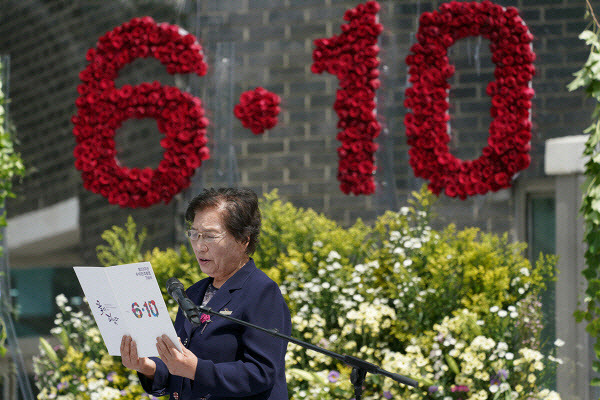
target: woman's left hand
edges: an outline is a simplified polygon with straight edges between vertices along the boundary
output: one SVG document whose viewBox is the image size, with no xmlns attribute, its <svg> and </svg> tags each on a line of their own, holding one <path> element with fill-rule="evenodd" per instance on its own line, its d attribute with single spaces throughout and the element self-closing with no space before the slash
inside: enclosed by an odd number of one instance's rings
<svg viewBox="0 0 600 400">
<path fill-rule="evenodd" d="M 194 380 L 198 358 L 180 342 L 181 352 L 166 335 L 158 336 L 156 346 L 161 359 L 166 365 L 171 374 L 184 377 L 189 379 Z"/>
</svg>

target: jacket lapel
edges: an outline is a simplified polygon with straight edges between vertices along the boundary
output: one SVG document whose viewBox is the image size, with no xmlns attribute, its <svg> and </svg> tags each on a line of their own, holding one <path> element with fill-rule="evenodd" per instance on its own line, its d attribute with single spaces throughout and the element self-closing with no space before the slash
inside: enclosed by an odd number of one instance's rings
<svg viewBox="0 0 600 400">
<path fill-rule="evenodd" d="M 210 308 L 214 311 L 218 312 L 228 305 L 231 300 L 233 293 L 237 290 L 242 289 L 246 282 L 254 271 L 257 270 L 253 260 L 251 258 L 246 264 L 222 285 L 212 299 L 207 303 L 206 307 Z"/>
<path fill-rule="evenodd" d="M 206 279 L 199 282 L 197 286 L 193 286 L 187 289 L 186 293 L 190 299 L 194 304 L 199 305 L 202 303 L 202 297 L 206 290 L 211 280 L 210 279 Z M 191 337 L 191 333 L 194 327 L 185 317 L 184 319 L 184 328 L 187 335 L 187 339 Z"/>
<path fill-rule="evenodd" d="M 205 306 L 217 312 L 227 306 L 231 300 L 233 292 L 237 290 L 242 289 L 245 284 L 253 272 L 257 269 L 252 258 L 238 271 L 221 286 L 214 296 Z M 186 292 L 189 298 L 197 305 L 202 304 L 203 296 L 208 286 L 213 281 L 212 278 L 199 281 L 198 285 L 190 287 Z M 200 327 L 194 326 L 184 317 L 184 328 L 188 338 L 190 338 L 192 331 Z"/>
</svg>

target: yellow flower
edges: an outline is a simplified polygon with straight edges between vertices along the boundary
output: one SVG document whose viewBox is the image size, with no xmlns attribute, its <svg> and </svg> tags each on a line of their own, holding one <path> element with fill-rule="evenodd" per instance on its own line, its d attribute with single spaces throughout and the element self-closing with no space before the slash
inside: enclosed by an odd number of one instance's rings
<svg viewBox="0 0 600 400">
<path fill-rule="evenodd" d="M 523 390 L 523 386 L 521 384 L 517 384 L 515 387 L 515 391 L 519 393 L 521 393 Z"/>
</svg>

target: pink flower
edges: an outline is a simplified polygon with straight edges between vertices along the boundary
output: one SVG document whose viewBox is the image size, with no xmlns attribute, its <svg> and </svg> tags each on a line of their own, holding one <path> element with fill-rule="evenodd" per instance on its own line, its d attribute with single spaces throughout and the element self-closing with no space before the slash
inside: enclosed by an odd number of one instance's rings
<svg viewBox="0 0 600 400">
<path fill-rule="evenodd" d="M 206 314 L 202 314 L 200 318 L 200 322 L 203 324 L 209 322 L 211 322 L 211 318 L 210 315 Z"/>
</svg>

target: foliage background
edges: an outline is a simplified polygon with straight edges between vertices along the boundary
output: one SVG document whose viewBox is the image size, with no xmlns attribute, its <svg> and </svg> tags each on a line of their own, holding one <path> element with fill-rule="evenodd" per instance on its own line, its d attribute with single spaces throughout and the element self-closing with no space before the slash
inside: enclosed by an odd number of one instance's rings
<svg viewBox="0 0 600 400">
<path fill-rule="evenodd" d="M 583 190 L 583 196 L 581 210 L 585 224 L 584 242 L 587 246 L 585 253 L 586 268 L 583 273 L 588 283 L 585 300 L 581 310 L 576 311 L 575 316 L 579 322 L 586 321 L 586 331 L 597 340 L 594 349 L 596 358 L 591 365 L 595 372 L 600 371 L 600 310 L 600 163 L 600 156 L 598 149 L 600 142 L 600 25 L 588 0 L 588 12 L 593 22 L 589 29 L 584 31 L 580 36 L 590 48 L 590 54 L 582 69 L 574 74 L 575 78 L 567 87 L 571 91 L 583 88 L 586 94 L 597 102 L 592 115 L 593 123 L 583 132 L 589 135 L 585 145 L 584 155 L 587 159 L 584 172 L 586 179 Z M 600 386 L 600 378 L 592 378 L 591 385 Z"/>
<path fill-rule="evenodd" d="M 11 131 L 6 109 L 9 100 L 5 97 L 3 87 L 4 67 L 0 59 L 0 229 L 6 227 L 6 212 L 5 207 L 7 198 L 14 197 L 12 189 L 15 178 L 23 176 L 24 172 L 24 166 L 19 154 L 14 149 L 13 139 L 14 133 Z M 7 287 L 3 283 L 5 279 L 3 269 L 0 269 L 0 306 L 4 312 L 0 313 L 0 357 L 3 357 L 6 353 L 5 343 L 7 336 L 5 323 L 2 317 L 8 313 L 12 312 L 7 296 L 1 296 L 1 292 Z M 3 257 L 3 249 L 0 245 L 0 257 Z M 3 239 L 0 233 L 0 241 Z"/>
<path fill-rule="evenodd" d="M 295 337 L 339 353 L 354 355 L 381 366 L 385 369 L 419 380 L 426 392 L 405 387 L 380 376 L 367 375 L 363 399 L 393 398 L 492 399 L 501 395 L 505 398 L 559 398 L 549 388 L 544 373 L 551 375 L 556 360 L 540 353 L 540 330 L 543 323 L 539 301 L 540 292 L 552 275 L 556 257 L 542 254 L 534 267 L 523 255 L 525 244 L 509 243 L 507 237 L 483 233 L 474 228 L 459 230 L 451 225 L 442 230 L 431 229 L 434 198 L 424 187 L 400 212 L 387 212 L 370 227 L 359 220 L 347 229 L 311 210 L 300 209 L 280 200 L 275 191 L 261 198 L 263 225 L 259 248 L 253 257 L 280 285 L 292 312 Z M 57 315 L 54 346 L 42 339 L 39 358 L 35 362 L 40 398 L 75 399 L 138 398 L 141 392 L 137 378 L 121 366 L 119 357 L 108 357 L 88 312 L 75 311 L 58 298 L 61 313 Z M 98 257 L 106 265 L 150 260 L 159 282 L 176 275 L 187 286 L 202 277 L 187 247 L 142 252 L 145 231 L 138 232 L 134 221 L 130 218 L 126 227 L 115 227 L 102 235 L 107 244 L 98 247 Z M 348 367 L 321 354 L 289 344 L 286 362 L 291 399 L 349 399 L 353 397 Z M 168 305 L 175 311 L 175 303 L 163 292 Z"/>
</svg>

